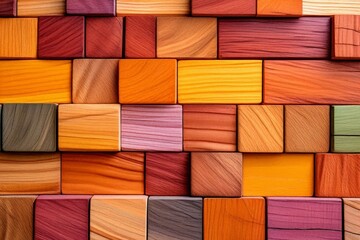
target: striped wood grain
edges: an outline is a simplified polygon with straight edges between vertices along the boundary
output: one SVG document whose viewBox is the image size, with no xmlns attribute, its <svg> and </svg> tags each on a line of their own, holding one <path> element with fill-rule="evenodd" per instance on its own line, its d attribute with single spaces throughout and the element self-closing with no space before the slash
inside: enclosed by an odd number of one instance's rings
<svg viewBox="0 0 360 240">
<path fill-rule="evenodd" d="M 34 17 L 43 16 L 61 16 L 65 15 L 65 4 L 66 0 L 17 0 L 17 6 L 18 16 L 36 16 Z"/>
<path fill-rule="evenodd" d="M 344 207 L 344 222 L 345 240 L 358 240 L 360 237 L 360 198 L 345 198 L 343 199 Z"/>
<path fill-rule="evenodd" d="M 17 14 L 17 1 L 15 0 L 2 0 L 0 3 L 0 16 L 3 17 L 15 17 Z"/>
<path fill-rule="evenodd" d="M 236 0 L 192 0 L 191 3 L 192 4 L 191 9 L 192 9 L 191 14 L 194 16 L 251 16 L 256 15 L 256 0 L 240 0 L 242 1 Z"/>
<path fill-rule="evenodd" d="M 333 106 L 332 106 L 331 110 L 332 132 L 333 135 L 343 135 L 352 136 L 356 135 L 356 136 L 360 135 L 360 121 L 359 123 L 360 115 L 360 106 L 354 105 L 341 105 L 335 106 L 337 105 Z"/>
<path fill-rule="evenodd" d="M 360 16 L 356 15 L 335 15 L 333 18 L 333 49 L 332 57 L 335 59 L 360 59 Z M 360 11 L 360 4 L 359 9 Z"/>
<path fill-rule="evenodd" d="M 282 17 L 286 17 L 293 16 L 297 17 L 302 15 L 302 4 L 303 0 L 294 0 L 290 1 L 276 0 L 257 0 L 257 16 L 265 16 L 278 17 L 276 16 Z"/>
<path fill-rule="evenodd" d="M 157 16 L 166 15 L 171 15 L 175 16 L 188 15 L 190 12 L 190 0 L 171 0 L 173 1 L 165 0 L 117 0 L 117 15 L 125 16 L 132 15 L 153 15 Z"/>
<path fill-rule="evenodd" d="M 326 15 L 347 14 L 352 14 L 354 15 L 359 14 L 360 8 L 360 2 L 357 0 L 303 0 L 303 15 Z"/>
<path fill-rule="evenodd" d="M 97 16 L 115 16 L 116 8 L 115 10 L 116 0 L 104 0 L 98 1 L 90 0 L 66 0 L 66 13 L 70 15 L 76 15 Z"/>
<path fill-rule="evenodd" d="M 331 139 L 331 152 L 342 153 L 360 153 L 360 136 L 332 136 Z"/>
</svg>

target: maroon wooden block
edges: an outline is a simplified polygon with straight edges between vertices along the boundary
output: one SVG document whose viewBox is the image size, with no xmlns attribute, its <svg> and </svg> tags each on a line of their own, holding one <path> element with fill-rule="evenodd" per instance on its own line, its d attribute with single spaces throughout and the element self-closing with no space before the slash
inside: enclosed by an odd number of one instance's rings
<svg viewBox="0 0 360 240">
<path fill-rule="evenodd" d="M 197 16 L 251 16 L 256 15 L 256 0 L 192 0 L 192 15 Z"/>
<path fill-rule="evenodd" d="M 67 0 L 66 3 L 66 10 L 67 14 L 77 15 L 98 16 L 115 16 L 115 0 Z"/>
<path fill-rule="evenodd" d="M 123 33 L 123 17 L 115 17 L 91 18 L 91 17 L 86 19 L 86 57 L 111 58 L 122 58 Z"/>
<path fill-rule="evenodd" d="M 11 17 L 16 16 L 17 8 L 16 9 L 17 3 L 16 5 L 17 1 L 15 0 L 0 0 L 0 17 Z"/>
<path fill-rule="evenodd" d="M 68 16 L 64 17 L 40 17 L 39 20 L 38 52 L 38 58 L 73 58 L 84 57 L 84 17 L 78 16 Z"/>
</svg>

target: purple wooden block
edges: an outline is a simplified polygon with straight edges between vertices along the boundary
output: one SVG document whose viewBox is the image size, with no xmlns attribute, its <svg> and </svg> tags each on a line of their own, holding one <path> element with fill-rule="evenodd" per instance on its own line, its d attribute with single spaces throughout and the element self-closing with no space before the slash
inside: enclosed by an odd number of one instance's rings
<svg viewBox="0 0 360 240">
<path fill-rule="evenodd" d="M 79 15 L 96 16 L 115 16 L 115 0 L 67 0 L 66 3 L 66 10 L 67 14 Z"/>
<path fill-rule="evenodd" d="M 121 122 L 121 135 L 122 149 L 124 150 L 137 151 L 182 151 L 182 105 L 122 105 Z"/>
<path fill-rule="evenodd" d="M 268 227 L 267 231 L 269 240 L 317 240 L 321 239 L 332 240 L 342 240 L 342 203 L 341 199 L 331 198 L 311 198 L 269 197 L 267 201 Z"/>
</svg>

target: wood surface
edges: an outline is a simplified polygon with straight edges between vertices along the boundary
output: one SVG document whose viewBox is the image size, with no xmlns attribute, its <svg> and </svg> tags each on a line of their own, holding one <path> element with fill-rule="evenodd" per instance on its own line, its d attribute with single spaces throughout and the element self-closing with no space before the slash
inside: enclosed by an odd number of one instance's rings
<svg viewBox="0 0 360 240">
<path fill-rule="evenodd" d="M 277 58 L 275 59 L 284 58 L 299 58 L 324 59 L 329 57 L 330 47 L 331 18 L 327 17 L 304 17 L 300 18 L 274 19 L 263 19 L 259 18 L 247 19 L 219 19 L 219 57 L 224 59 L 229 58 Z"/>
<path fill-rule="evenodd" d="M 315 164 L 315 174 L 316 178 L 315 183 L 315 196 L 320 197 L 358 197 L 360 194 L 360 154 L 317 154 Z"/>
<path fill-rule="evenodd" d="M 66 0 L 66 13 L 70 15 L 76 15 L 97 16 L 115 16 L 116 11 L 115 8 L 116 0 L 100 0 L 102 1 L 94 0 Z"/>
<path fill-rule="evenodd" d="M 313 196 L 314 180 L 314 154 L 243 154 L 243 187 L 242 191 L 244 196 Z"/>
<path fill-rule="evenodd" d="M 331 107 L 332 133 L 334 135 L 343 135 L 352 136 L 356 135 L 356 136 L 360 135 L 360 121 L 359 123 L 360 115 L 360 106 L 354 105 L 341 105 L 343 106 L 337 105 L 339 106 L 333 106 Z"/>
<path fill-rule="evenodd" d="M 58 135 L 59 151 L 120 151 L 120 105 L 116 104 L 64 104 L 59 105 L 58 122 Z"/>
<path fill-rule="evenodd" d="M 118 74 L 119 70 L 118 69 L 119 61 L 116 59 L 73 59 L 72 78 L 72 103 L 101 104 L 118 103 Z"/>
<path fill-rule="evenodd" d="M 122 105 L 121 129 L 122 149 L 126 151 L 182 151 L 182 105 L 177 105 Z"/>
<path fill-rule="evenodd" d="M 123 104 L 176 104 L 176 93 L 177 71 L 177 59 L 121 59 L 119 63 L 119 101 Z"/>
<path fill-rule="evenodd" d="M 283 152 L 284 132 L 283 124 L 284 126 L 283 105 L 238 105 L 238 118 L 237 123 L 238 135 L 238 150 L 241 152 Z"/>
<path fill-rule="evenodd" d="M 2 0 L 0 3 L 0 16 L 3 17 L 13 17 L 17 15 L 17 1 L 15 0 Z"/>
<path fill-rule="evenodd" d="M 256 60 L 186 60 L 178 62 L 178 102 L 182 104 L 200 104 L 204 103 L 209 104 L 222 104 L 255 103 L 261 103 L 262 97 L 262 61 Z"/>
<path fill-rule="evenodd" d="M 167 239 L 199 240 L 202 240 L 202 224 L 203 204 L 202 198 L 186 197 L 150 197 L 148 204 L 148 240 Z"/>
<path fill-rule="evenodd" d="M 101 195 L 92 196 L 91 202 L 90 219 L 90 239 L 94 240 L 113 239 L 123 239 L 142 240 L 146 240 L 147 214 L 147 196 L 137 196 Z"/>
<path fill-rule="evenodd" d="M 302 4 L 303 0 L 294 0 L 290 1 L 276 0 L 257 0 L 257 16 L 269 16 L 274 17 L 281 16 L 285 17 L 294 16 L 301 16 L 302 14 Z"/>
<path fill-rule="evenodd" d="M 183 105 L 183 119 L 184 149 L 186 151 L 236 151 L 236 105 Z"/>
<path fill-rule="evenodd" d="M 292 198 L 287 197 L 283 198 L 267 198 L 267 224 L 268 240 L 288 239 L 305 240 L 310 240 L 329 239 L 338 240 L 342 239 L 342 203 L 341 199 L 327 198 Z"/>
<path fill-rule="evenodd" d="M 280 60 L 276 61 L 264 61 L 264 103 L 269 104 L 360 104 L 360 85 L 358 84 L 360 80 L 360 62 L 354 62 L 311 60 Z"/>
<path fill-rule="evenodd" d="M 123 17 L 87 17 L 86 20 L 86 57 L 107 58 L 120 58 L 124 55 L 122 54 L 123 48 Z"/>
<path fill-rule="evenodd" d="M 359 14 L 360 8 L 360 2 L 357 0 L 303 0 L 303 15 L 329 15 L 344 14 L 349 15 L 347 14 L 352 14 L 354 15 Z"/>
<path fill-rule="evenodd" d="M 265 219 L 266 215 L 265 210 L 265 199 L 258 197 L 248 197 L 244 198 L 204 198 L 204 240 L 223 239 L 259 240 L 265 240 Z"/>
<path fill-rule="evenodd" d="M 344 227 L 345 235 L 344 233 L 345 240 L 358 240 L 360 235 L 360 199 L 358 198 L 345 198 L 344 200 L 343 198 L 344 208 Z"/>
<path fill-rule="evenodd" d="M 154 196 L 158 195 L 163 196 L 185 196 L 190 195 L 190 158 L 189 153 L 182 152 L 180 153 L 146 153 L 146 176 L 145 191 L 146 195 L 150 195 Z"/>
<path fill-rule="evenodd" d="M 331 139 L 331 152 L 344 153 L 360 153 L 360 136 L 332 136 Z"/>
<path fill-rule="evenodd" d="M 193 16 L 252 16 L 256 15 L 256 0 L 199 0 L 192 0 L 191 2 L 192 6 L 191 7 Z"/>
<path fill-rule="evenodd" d="M 0 127 L 0 153 L 2 150 L 2 127 Z M 2 126 L 2 105 L 0 105 L 0 126 Z"/>
<path fill-rule="evenodd" d="M 335 15 L 333 18 L 333 49 L 332 57 L 335 59 L 360 59 L 360 16 L 356 15 Z M 359 5 L 359 11 L 360 9 L 360 3 Z"/>
<path fill-rule="evenodd" d="M 189 15 L 190 11 L 190 0 L 171 0 L 173 1 L 165 0 L 117 0 L 117 15 L 127 16 L 130 15 L 156 15 L 154 16 L 169 15 L 176 16 Z"/>
<path fill-rule="evenodd" d="M 205 18 L 183 17 L 157 17 L 157 58 L 200 58 L 213 59 L 217 58 L 217 18 Z"/>
<path fill-rule="evenodd" d="M 30 154 L 26 153 L 0 153 L 0 194 L 60 194 L 60 153 L 34 153 Z"/>
<path fill-rule="evenodd" d="M 242 195 L 242 153 L 224 153 L 191 152 L 191 196 L 210 196 L 233 197 Z"/>
<path fill-rule="evenodd" d="M 65 4 L 66 0 L 17 0 L 17 10 L 18 16 L 32 16 L 36 17 L 41 16 L 61 16 L 65 15 Z"/>
<path fill-rule="evenodd" d="M 84 47 L 85 22 L 85 18 L 82 16 L 68 16 L 64 17 L 39 17 L 39 27 L 38 50 L 38 58 L 54 58 L 58 59 L 63 58 L 77 58 L 84 57 L 85 45 Z"/>
<path fill-rule="evenodd" d="M 144 194 L 144 153 L 120 153 L 62 153 L 62 193 L 65 194 Z"/>
</svg>

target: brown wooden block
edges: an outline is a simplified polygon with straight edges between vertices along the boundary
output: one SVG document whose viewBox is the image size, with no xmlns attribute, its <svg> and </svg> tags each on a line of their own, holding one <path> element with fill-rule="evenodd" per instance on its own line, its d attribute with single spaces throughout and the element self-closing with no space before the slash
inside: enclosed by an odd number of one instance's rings
<svg viewBox="0 0 360 240">
<path fill-rule="evenodd" d="M 159 16 L 163 15 L 168 16 L 183 16 L 189 15 L 190 11 L 190 0 L 170 0 L 172 1 L 166 0 L 117 0 L 117 15 L 127 16 L 132 15 L 152 15 Z"/>
<path fill-rule="evenodd" d="M 344 207 L 344 226 L 345 236 L 344 240 L 359 240 L 360 238 L 360 198 L 345 198 L 343 199 Z"/>
<path fill-rule="evenodd" d="M 115 16 L 115 12 L 116 12 L 115 8 L 116 0 L 102 0 L 98 1 L 80 0 L 66 0 L 66 10 L 67 14 L 74 15 L 83 15 L 110 16 Z"/>
<path fill-rule="evenodd" d="M 12 17 L 16 16 L 17 10 L 17 0 L 4 0 L 0 1 L 0 16 L 3 17 Z"/>
<path fill-rule="evenodd" d="M 360 59 L 360 16 L 352 15 L 335 15 L 333 19 L 333 46 L 332 51 L 333 49 L 332 57 L 335 59 Z"/>
<path fill-rule="evenodd" d="M 256 0 L 192 0 L 192 15 L 197 16 L 247 16 L 256 15 Z"/>
<path fill-rule="evenodd" d="M 17 0 L 17 8 L 18 16 L 32 16 L 36 17 L 41 16 L 61 16 L 65 15 L 65 10 L 66 0 Z"/>
<path fill-rule="evenodd" d="M 260 16 L 269 16 L 273 17 L 280 16 L 286 17 L 293 16 L 301 16 L 302 14 L 302 4 L 303 0 L 294 0 L 290 1 L 276 0 L 257 0 L 257 15 Z"/>
</svg>

